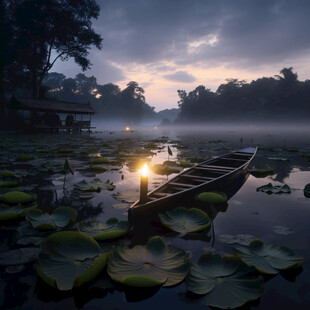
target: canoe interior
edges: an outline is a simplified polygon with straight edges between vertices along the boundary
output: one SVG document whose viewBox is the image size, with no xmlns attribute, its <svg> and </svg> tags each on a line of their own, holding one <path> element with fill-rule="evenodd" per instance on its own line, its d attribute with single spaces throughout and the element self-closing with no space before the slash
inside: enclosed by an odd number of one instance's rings
<svg viewBox="0 0 310 310">
<path fill-rule="evenodd" d="M 205 161 L 179 174 L 173 178 L 149 193 L 146 201 L 142 203 L 138 201 L 130 207 L 129 212 L 133 213 L 142 210 L 149 210 L 153 207 L 165 204 L 177 198 L 191 193 L 192 194 L 198 191 L 202 191 L 206 189 L 210 190 L 214 190 L 224 185 L 223 183 L 230 182 L 240 174 L 241 170 L 245 170 L 256 153 L 257 148 L 248 148 L 246 149 L 226 154 L 222 156 Z"/>
</svg>

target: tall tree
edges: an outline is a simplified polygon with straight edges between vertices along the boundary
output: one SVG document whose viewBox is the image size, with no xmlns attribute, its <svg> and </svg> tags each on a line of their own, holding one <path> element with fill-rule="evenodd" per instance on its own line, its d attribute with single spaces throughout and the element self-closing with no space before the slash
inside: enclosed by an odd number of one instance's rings
<svg viewBox="0 0 310 310">
<path fill-rule="evenodd" d="M 102 44 L 102 38 L 96 33 L 92 27 L 92 19 L 98 19 L 100 8 L 95 0 L 11 0 L 11 4 L 7 9 L 10 14 L 14 31 L 13 35 L 15 39 L 14 42 L 17 53 L 16 62 L 20 64 L 24 70 L 30 72 L 31 76 L 32 92 L 32 96 L 36 99 L 39 95 L 39 90 L 43 80 L 46 75 L 58 59 L 65 60 L 73 58 L 83 71 L 90 68 L 91 64 L 88 58 L 89 50 L 93 45 L 101 50 Z"/>
</svg>

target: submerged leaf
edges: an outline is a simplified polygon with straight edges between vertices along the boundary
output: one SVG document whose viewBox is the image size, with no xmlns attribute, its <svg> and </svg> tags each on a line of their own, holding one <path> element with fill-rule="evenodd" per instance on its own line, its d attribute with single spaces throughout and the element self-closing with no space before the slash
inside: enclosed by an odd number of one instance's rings
<svg viewBox="0 0 310 310">
<path fill-rule="evenodd" d="M 6 265 L 4 266 L 23 264 L 33 261 L 37 256 L 40 250 L 37 248 L 29 247 L 31 248 L 22 248 L 14 250 L 12 250 L 2 253 L 0 253 L 0 265 Z"/>
<path fill-rule="evenodd" d="M 269 168 L 265 169 L 251 169 L 251 175 L 255 176 L 257 178 L 263 178 L 269 175 L 273 175 L 274 173 L 275 168 Z"/>
<path fill-rule="evenodd" d="M 119 192 L 115 194 L 113 194 L 113 197 L 117 200 L 128 203 L 131 203 L 137 201 L 139 198 L 139 191 L 137 190 L 126 190 L 128 191 Z"/>
<path fill-rule="evenodd" d="M 273 231 L 276 233 L 284 235 L 289 235 L 294 234 L 294 230 L 290 228 L 282 226 L 273 226 Z"/>
<path fill-rule="evenodd" d="M 85 283 L 90 281 L 93 279 L 103 270 L 107 263 L 108 253 L 101 254 L 99 245 L 95 240 L 88 236 L 79 232 L 74 232 L 66 231 L 56 233 L 50 236 L 42 243 L 41 248 L 35 268 L 40 277 L 48 284 L 60 290 L 70 290 L 74 287 L 78 287 Z"/>
<path fill-rule="evenodd" d="M 197 232 L 202 230 L 209 229 L 211 224 L 211 221 L 208 215 L 203 211 L 197 208 L 187 209 L 183 207 L 179 207 L 167 212 L 163 214 L 161 213 L 158 215 L 163 225 L 176 232 L 181 233 Z"/>
<path fill-rule="evenodd" d="M 264 281 L 262 276 L 254 274 L 255 269 L 247 266 L 237 257 L 229 255 L 221 257 L 217 254 L 205 253 L 199 259 L 197 264 L 193 263 L 191 267 L 187 282 L 187 290 L 196 294 L 203 295 L 198 300 L 203 304 L 224 309 L 240 307 L 247 302 L 259 298 L 263 292 L 263 285 Z"/>
<path fill-rule="evenodd" d="M 231 235 L 223 235 L 225 234 L 218 236 L 219 241 L 223 243 L 230 244 L 234 244 L 249 245 L 253 240 L 257 239 L 255 236 L 246 234 L 239 234 L 235 236 Z"/>
<path fill-rule="evenodd" d="M 246 246 L 238 245 L 232 248 L 234 253 L 240 257 L 245 263 L 249 265 L 253 265 L 257 270 L 263 273 L 272 274 L 277 274 L 281 270 L 287 269 L 291 267 L 299 266 L 304 260 L 304 258 L 296 256 L 292 250 L 286 247 L 280 247 L 273 244 L 265 244 L 260 240 L 257 239 L 252 241 L 248 247 Z"/>
<path fill-rule="evenodd" d="M 161 285 L 166 286 L 171 286 L 182 282 L 186 275 L 188 270 L 188 264 L 186 252 L 173 246 L 165 245 L 160 237 L 152 237 L 145 246 L 137 245 L 131 249 L 126 246 L 119 246 L 112 251 L 108 265 L 108 273 L 113 280 L 129 286 L 140 287 L 149 287 Z"/>
</svg>

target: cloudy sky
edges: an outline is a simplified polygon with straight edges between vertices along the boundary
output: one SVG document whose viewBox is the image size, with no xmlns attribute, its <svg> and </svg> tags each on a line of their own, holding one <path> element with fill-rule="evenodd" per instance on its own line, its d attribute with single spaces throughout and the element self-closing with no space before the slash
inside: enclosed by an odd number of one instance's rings
<svg viewBox="0 0 310 310">
<path fill-rule="evenodd" d="M 100 17 L 94 23 L 94 28 L 104 38 L 102 51 L 92 49 L 89 56 L 93 64 L 92 69 L 85 72 L 87 76 L 94 75 L 100 84 L 112 82 L 124 88 L 129 81 L 136 81 L 145 89 L 146 101 L 158 111 L 167 108 L 176 108 L 178 99 L 177 90 L 182 88 L 189 92 L 199 85 L 203 85 L 215 91 L 226 78 L 238 78 L 250 81 L 259 77 L 276 75 L 283 67 L 293 67 L 300 80 L 310 79 L 310 0 L 96 0 L 101 8 Z M 59 61 L 52 71 L 63 72 L 67 77 L 74 76 L 80 72 L 80 68 L 71 61 L 63 63 Z"/>
</svg>

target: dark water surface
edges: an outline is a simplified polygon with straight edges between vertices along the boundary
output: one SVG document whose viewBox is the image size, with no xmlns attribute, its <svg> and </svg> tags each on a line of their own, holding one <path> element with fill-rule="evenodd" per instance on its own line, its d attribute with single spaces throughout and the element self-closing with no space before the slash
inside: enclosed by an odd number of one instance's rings
<svg viewBox="0 0 310 310">
<path fill-rule="evenodd" d="M 153 233 L 161 236 L 165 242 L 189 251 L 191 261 L 196 262 L 201 254 L 211 250 L 220 253 L 231 253 L 230 246 L 221 242 L 221 235 L 251 234 L 265 242 L 290 247 L 297 255 L 307 258 L 301 269 L 290 273 L 281 273 L 273 277 L 265 277 L 264 292 L 259 299 L 242 307 L 244 309 L 310 309 L 310 199 L 304 196 L 303 187 L 310 182 L 310 131 L 303 128 L 281 129 L 250 126 L 246 128 L 205 129 L 200 131 L 148 130 L 129 132 L 106 131 L 80 135 L 20 135 L 9 133 L 1 133 L 0 148 L 1 163 L 0 170 L 9 170 L 26 175 L 19 186 L 20 190 L 36 193 L 38 197 L 38 208 L 51 212 L 55 207 L 63 205 L 73 206 L 79 213 L 79 220 L 88 219 L 106 220 L 112 216 L 122 220 L 127 220 L 127 205 L 120 206 L 120 202 L 113 197 L 113 193 L 139 189 L 139 171 L 131 166 L 125 155 L 135 154 L 149 144 L 151 140 L 161 138 L 154 149 L 148 149 L 155 154 L 146 157 L 151 165 L 167 161 L 167 144 L 172 149 L 173 157 L 186 156 L 183 158 L 217 156 L 234 150 L 256 145 L 260 148 L 250 167 L 266 167 L 275 168 L 275 174 L 264 178 L 256 178 L 250 175 L 244 184 L 228 202 L 228 208 L 217 214 L 214 221 L 214 239 L 211 231 L 189 238 L 168 232 L 153 224 L 149 224 L 150 229 L 139 235 L 126 237 L 122 243 L 141 243 Z M 60 293 L 50 288 L 37 277 L 32 262 L 25 264 L 25 269 L 17 273 L 8 273 L 5 266 L 0 266 L 0 309 L 150 309 L 207 309 L 209 307 L 198 303 L 192 304 L 185 300 L 186 286 L 184 282 L 176 287 L 150 290 L 129 290 L 111 285 L 109 280 L 101 279 L 94 281 L 83 290 L 69 293 Z M 110 179 L 116 186 L 114 191 L 103 190 L 99 193 L 95 193 L 92 199 L 83 200 L 73 196 L 73 185 L 81 180 L 92 181 L 95 177 L 105 182 Z M 0 231 L 1 237 L 0 252 L 22 247 L 16 243 L 21 237 L 16 229 L 26 223 L 19 221 L 10 223 L 0 223 Z M 76 172 L 74 176 L 68 175 L 66 189 L 63 191 L 63 173 L 48 174 L 37 171 L 42 164 L 50 164 L 62 166 L 66 157 L 70 158 L 73 168 Z M 100 174 L 95 174 L 88 170 L 90 159 L 93 155 L 121 161 L 118 165 L 108 167 L 108 171 Z M 270 182 L 274 185 L 286 183 L 292 190 L 290 194 L 270 195 L 256 191 L 257 187 L 264 185 Z M 151 173 L 149 177 L 150 190 L 167 180 L 167 176 Z M 274 232 L 274 226 L 282 226 L 292 229 L 294 233 L 285 235 Z M 22 154 L 32 154 L 35 159 L 25 162 L 15 161 Z M 25 174 L 34 171 L 31 176 Z M 6 191 L 0 188 L 1 194 Z"/>
</svg>

